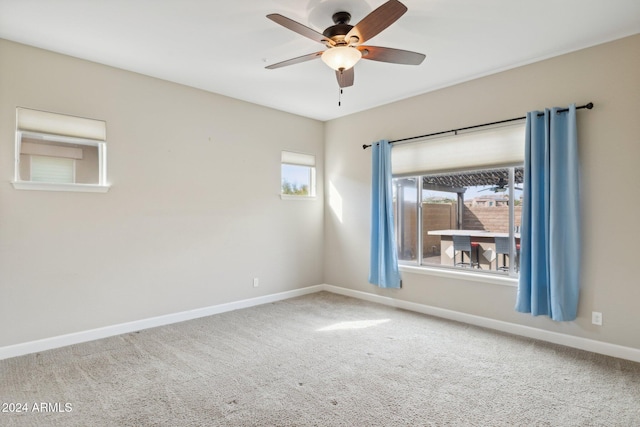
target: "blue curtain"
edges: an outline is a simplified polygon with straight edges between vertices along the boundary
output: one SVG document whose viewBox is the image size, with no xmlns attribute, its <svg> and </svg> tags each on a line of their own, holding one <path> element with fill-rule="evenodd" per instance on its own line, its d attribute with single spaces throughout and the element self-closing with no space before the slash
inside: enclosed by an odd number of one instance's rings
<svg viewBox="0 0 640 427">
<path fill-rule="evenodd" d="M 372 173 L 371 238 L 370 269 L 369 282 L 383 288 L 397 288 L 401 286 L 394 226 L 393 211 L 392 177 L 391 172 L 391 146 L 388 141 L 384 140 L 372 144 Z"/>
<path fill-rule="evenodd" d="M 525 147 L 524 188 L 521 233 L 520 271 L 516 310 L 534 315 L 546 315 L 556 321 L 570 321 L 576 319 L 579 293 L 579 277 L 581 249 L 580 232 L 579 178 L 577 146 L 576 111 L 574 103 L 566 112 L 558 112 L 559 108 L 547 109 L 542 113 L 535 111 L 527 114 Z"/>
</svg>

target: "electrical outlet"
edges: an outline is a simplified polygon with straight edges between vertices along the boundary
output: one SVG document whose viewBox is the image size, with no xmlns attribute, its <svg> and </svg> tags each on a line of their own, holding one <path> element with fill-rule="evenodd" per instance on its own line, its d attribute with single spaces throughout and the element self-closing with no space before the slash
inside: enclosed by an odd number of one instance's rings
<svg viewBox="0 0 640 427">
<path fill-rule="evenodd" d="M 593 311 L 592 314 L 592 324 L 602 326 L 603 322 L 603 316 L 601 312 L 597 312 Z"/>
<path fill-rule="evenodd" d="M 259 285 L 259 279 L 257 278 L 253 278 L 253 287 L 258 287 Z"/>
</svg>

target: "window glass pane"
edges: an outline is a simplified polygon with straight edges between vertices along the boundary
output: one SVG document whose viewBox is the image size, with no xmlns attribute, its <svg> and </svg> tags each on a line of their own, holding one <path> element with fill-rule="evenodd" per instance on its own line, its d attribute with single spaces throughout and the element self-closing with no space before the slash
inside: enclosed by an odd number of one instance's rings
<svg viewBox="0 0 640 427">
<path fill-rule="evenodd" d="M 57 136 L 26 134 L 22 133 L 20 138 L 19 179 L 27 181 L 56 183 L 101 184 L 100 178 L 101 170 L 100 145 L 104 146 L 104 144 L 87 145 L 68 138 L 70 142 L 64 142 L 65 138 Z M 54 168 L 71 169 L 71 176 L 67 171 L 64 178 L 55 175 L 59 172 L 45 172 L 42 168 Z M 37 163 L 33 165 L 35 158 Z"/>
<path fill-rule="evenodd" d="M 463 171 L 394 179 L 394 201 L 399 259 L 405 261 L 415 261 L 421 254 L 420 265 L 472 268 L 477 271 L 517 272 L 518 263 L 523 184 L 523 167 Z M 459 240 L 465 240 L 469 241 L 461 248 Z M 514 229 L 510 240 L 510 228 L 512 224 Z M 509 187 L 513 187 L 512 197 Z M 417 209 L 419 203 L 422 209 Z"/>
<path fill-rule="evenodd" d="M 443 245 L 441 242 L 443 236 L 430 234 L 432 230 L 447 230 L 456 229 L 458 202 L 456 193 L 435 190 L 431 189 L 428 186 L 423 189 L 422 195 L 423 251 L 423 264 L 441 264 L 446 254 L 442 255 Z M 444 243 L 444 250 L 449 246 Z M 422 182 L 429 180 L 424 177 Z"/>
<path fill-rule="evenodd" d="M 308 166 L 293 165 L 287 164 L 282 164 L 281 171 L 281 193 L 287 195 L 309 196 L 312 195 L 312 168 Z"/>
<path fill-rule="evenodd" d="M 315 156 L 311 154 L 307 154 L 287 151 L 281 151 L 281 195 L 307 197 L 315 197 L 315 179 Z"/>
<path fill-rule="evenodd" d="M 417 188 L 418 178 L 398 178 L 393 180 L 394 200 L 394 214 L 398 254 L 399 261 L 416 261 L 418 258 L 418 240 L 417 236 L 418 230 L 418 213 L 417 206 L 418 186 Z"/>
</svg>

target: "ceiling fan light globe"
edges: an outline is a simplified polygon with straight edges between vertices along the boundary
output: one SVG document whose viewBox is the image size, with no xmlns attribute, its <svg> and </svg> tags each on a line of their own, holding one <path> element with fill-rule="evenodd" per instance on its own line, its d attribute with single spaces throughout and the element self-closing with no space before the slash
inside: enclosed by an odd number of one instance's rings
<svg viewBox="0 0 640 427">
<path fill-rule="evenodd" d="M 346 70 L 351 68 L 361 59 L 362 55 L 358 49 L 346 46 L 337 46 L 324 51 L 321 58 L 329 67 L 337 71 Z"/>
</svg>

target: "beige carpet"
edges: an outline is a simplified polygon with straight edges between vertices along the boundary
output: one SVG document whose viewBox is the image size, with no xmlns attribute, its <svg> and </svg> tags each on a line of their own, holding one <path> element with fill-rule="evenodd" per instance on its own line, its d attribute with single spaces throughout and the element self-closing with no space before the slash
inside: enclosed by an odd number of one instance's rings
<svg viewBox="0 0 640 427">
<path fill-rule="evenodd" d="M 640 426 L 640 364 L 512 336 L 323 292 L 285 301 L 26 356 L 0 361 L 0 401 L 8 411 L 10 403 L 26 404 L 27 413 L 0 412 L 1 426 L 632 426 Z"/>
</svg>

